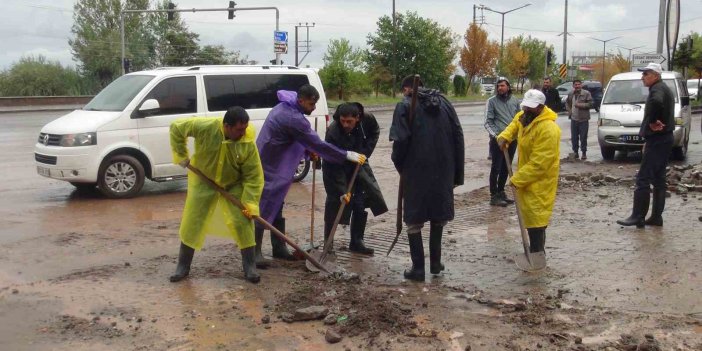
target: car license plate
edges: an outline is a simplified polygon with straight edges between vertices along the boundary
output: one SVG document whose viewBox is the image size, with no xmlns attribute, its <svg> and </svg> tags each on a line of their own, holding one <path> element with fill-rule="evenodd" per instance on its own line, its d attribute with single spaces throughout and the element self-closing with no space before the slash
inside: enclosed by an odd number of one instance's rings
<svg viewBox="0 0 702 351">
<path fill-rule="evenodd" d="M 642 143 L 644 142 L 644 138 L 638 135 L 624 135 L 619 137 L 621 142 L 634 143 Z"/>
<path fill-rule="evenodd" d="M 46 177 L 50 177 L 50 169 L 45 167 L 37 166 L 37 172 L 38 174 Z"/>
</svg>

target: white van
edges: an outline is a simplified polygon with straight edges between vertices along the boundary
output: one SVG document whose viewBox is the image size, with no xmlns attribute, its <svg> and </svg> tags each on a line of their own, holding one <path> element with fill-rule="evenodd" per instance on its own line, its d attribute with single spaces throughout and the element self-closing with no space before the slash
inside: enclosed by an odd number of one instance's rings
<svg viewBox="0 0 702 351">
<path fill-rule="evenodd" d="M 281 90 L 296 90 L 306 83 L 316 87 L 320 94 L 316 110 L 308 118 L 320 136 L 324 136 L 329 118 L 327 103 L 321 82 L 315 70 L 284 66 L 196 66 L 192 67 L 166 68 L 131 73 L 118 78 L 100 92 L 82 110 L 76 110 L 49 123 L 42 128 L 35 149 L 35 158 L 38 175 L 68 181 L 79 189 L 96 187 L 109 198 L 126 198 L 134 196 L 140 191 L 146 178 L 158 182 L 187 177 L 186 170 L 173 164 L 169 138 L 169 126 L 176 119 L 186 117 L 223 117 L 227 108 L 238 105 L 245 108 L 258 132 L 269 112 L 278 102 L 276 91 Z M 302 178 L 309 168 L 309 164 L 302 161 L 297 177 Z"/>
<path fill-rule="evenodd" d="M 602 156 L 606 160 L 613 160 L 616 150 L 627 151 L 640 150 L 644 143 L 644 139 L 638 135 L 644 112 L 645 104 L 650 89 L 644 86 L 641 77 L 641 72 L 628 72 L 618 74 L 612 77 L 606 88 L 601 105 L 598 123 L 598 140 Z M 675 119 L 674 140 L 671 158 L 682 161 L 686 156 L 691 128 L 691 109 L 686 82 L 680 73 L 665 71 L 661 75 L 662 81 L 672 90 L 675 100 L 674 115 Z"/>
</svg>

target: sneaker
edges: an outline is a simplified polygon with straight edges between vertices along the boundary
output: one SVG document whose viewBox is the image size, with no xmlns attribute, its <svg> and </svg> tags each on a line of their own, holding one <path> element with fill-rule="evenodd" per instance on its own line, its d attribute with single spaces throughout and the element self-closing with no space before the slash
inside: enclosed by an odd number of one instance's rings
<svg viewBox="0 0 702 351">
<path fill-rule="evenodd" d="M 499 193 L 499 194 L 504 201 L 508 204 L 513 204 L 515 201 L 513 199 L 509 199 L 504 191 L 503 191 Z"/>
<path fill-rule="evenodd" d="M 493 206 L 497 206 L 504 207 L 508 206 L 508 203 L 501 197 L 499 193 L 491 196 L 490 205 Z"/>
<path fill-rule="evenodd" d="M 585 160 L 587 159 L 586 152 L 583 152 L 582 155 L 581 160 Z"/>
</svg>

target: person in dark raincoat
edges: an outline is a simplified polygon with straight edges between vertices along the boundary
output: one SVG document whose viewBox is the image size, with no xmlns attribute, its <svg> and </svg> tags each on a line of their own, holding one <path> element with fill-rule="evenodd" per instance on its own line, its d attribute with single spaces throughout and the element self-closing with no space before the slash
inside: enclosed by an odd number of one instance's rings
<svg viewBox="0 0 702 351">
<path fill-rule="evenodd" d="M 271 110 L 262 127 L 256 142 L 259 151 L 264 174 L 264 186 L 260 204 L 260 217 L 272 224 L 278 230 L 285 233 L 285 220 L 282 213 L 284 199 L 292 183 L 295 170 L 307 151 L 315 153 L 326 161 L 339 164 L 349 161 L 362 164 L 366 160 L 365 156 L 353 151 L 344 151 L 335 146 L 323 141 L 313 129 L 305 116 L 313 112 L 320 96 L 318 91 L 313 86 L 306 84 L 299 88 L 297 92 L 281 90 L 277 92 L 279 103 Z M 290 253 L 284 241 L 271 234 L 271 241 L 273 257 L 289 260 L 296 260 L 295 256 Z M 261 253 L 263 227 L 257 224 L 255 232 L 256 248 L 256 266 L 264 269 L 267 265 Z"/>
<path fill-rule="evenodd" d="M 421 230 L 425 222 L 430 221 L 430 237 L 429 241 L 430 261 L 430 272 L 437 275 L 445 268 L 441 261 L 441 238 L 445 224 L 454 218 L 453 188 L 464 182 L 464 143 L 463 132 L 457 115 L 451 103 L 436 90 L 418 89 L 417 105 L 411 127 L 409 124 L 410 98 L 413 93 L 412 86 L 413 76 L 408 76 L 403 80 L 402 87 L 405 98 L 396 106 L 390 131 L 390 140 L 393 141 L 392 160 L 398 172 L 402 175 L 404 183 L 404 221 L 407 225 L 412 267 L 404 272 L 405 278 L 420 281 L 425 279 L 424 254 Z"/>
<path fill-rule="evenodd" d="M 365 112 L 361 103 L 345 103 L 338 106 L 333 116 L 333 120 L 326 132 L 325 141 L 344 150 L 354 151 L 364 155 L 369 158 L 374 150 L 380 135 L 380 128 L 373 114 Z M 365 209 L 369 207 L 375 216 L 385 213 L 388 209 L 378 184 L 373 174 L 370 164 L 366 162 L 361 167 L 356 179 L 350 200 L 350 206 L 346 207 L 340 222 L 342 224 L 350 224 L 350 234 L 349 251 L 366 254 L 373 254 L 374 250 L 365 246 L 363 239 L 368 215 Z M 330 233 L 340 205 L 341 197 L 346 191 L 356 166 L 350 163 L 338 164 L 324 161 L 322 165 L 324 186 L 327 194 L 325 205 L 324 225 L 324 236 L 326 241 Z"/>
</svg>

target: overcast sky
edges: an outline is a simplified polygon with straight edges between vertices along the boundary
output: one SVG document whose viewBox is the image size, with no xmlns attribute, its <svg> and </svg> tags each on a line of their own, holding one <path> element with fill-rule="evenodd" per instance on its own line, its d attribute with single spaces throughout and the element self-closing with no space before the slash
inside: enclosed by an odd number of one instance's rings
<svg viewBox="0 0 702 351">
<path fill-rule="evenodd" d="M 237 7 L 255 7 L 274 6 L 280 9 L 280 29 L 289 32 L 289 52 L 281 57 L 286 64 L 294 64 L 294 26 L 300 22 L 315 23 L 315 28 L 310 28 L 311 52 L 302 64 L 320 68 L 323 64 L 322 58 L 330 39 L 348 38 L 353 46 L 365 48 L 367 35 L 375 32 L 378 18 L 392 13 L 392 0 L 358 0 L 354 1 L 318 0 L 276 1 L 270 0 L 237 0 Z M 607 39 L 621 37 L 607 43 L 607 51 L 615 54 L 619 49 L 627 56 L 629 52 L 616 46 L 631 48 L 643 46 L 633 52 L 654 52 L 656 46 L 659 0 L 569 0 L 568 5 L 568 31 L 574 34 L 568 38 L 568 57 L 577 52 L 603 53 L 602 43 L 589 38 Z M 74 0 L 2 0 L 3 8 L 0 14 L 0 69 L 6 69 L 23 56 L 40 54 L 66 65 L 74 65 L 68 44 L 71 33 Z M 505 15 L 505 39 L 522 34 L 531 35 L 554 45 L 560 63 L 562 59 L 563 37 L 557 35 L 563 31 L 565 0 L 504 0 L 500 1 L 396 0 L 396 12 L 416 11 L 420 16 L 435 20 L 441 25 L 450 27 L 460 37 L 456 44 L 462 43 L 462 38 L 473 16 L 473 5 L 484 4 L 497 11 L 507 11 L 531 2 L 530 6 Z M 223 45 L 230 50 L 237 50 L 252 59 L 262 63 L 273 59 L 273 32 L 275 28 L 275 11 L 241 11 L 233 21 L 227 20 L 226 12 L 181 13 L 190 29 L 200 35 L 201 44 Z M 702 0 L 681 0 L 681 36 L 702 27 Z M 217 0 L 174 0 L 179 9 L 228 7 L 228 1 Z M 500 14 L 484 11 L 485 27 L 491 38 L 499 43 L 501 19 Z M 304 28 L 300 37 L 304 40 Z"/>
</svg>

